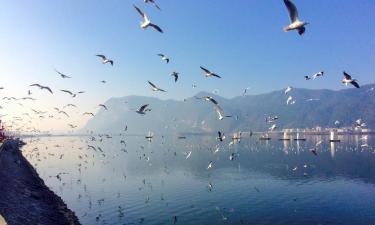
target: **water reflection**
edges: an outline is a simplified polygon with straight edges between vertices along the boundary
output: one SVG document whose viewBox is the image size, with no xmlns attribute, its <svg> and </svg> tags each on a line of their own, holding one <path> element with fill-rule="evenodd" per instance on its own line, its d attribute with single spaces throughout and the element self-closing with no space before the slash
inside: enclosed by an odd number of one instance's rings
<svg viewBox="0 0 375 225">
<path fill-rule="evenodd" d="M 260 140 L 256 137 L 243 137 L 240 141 L 227 140 L 221 143 L 212 136 L 188 136 L 185 140 L 174 137 L 164 137 L 155 135 L 150 143 L 143 137 L 131 136 L 103 137 L 54 137 L 26 140 L 28 144 L 24 146 L 23 153 L 35 167 L 48 186 L 64 199 L 77 214 L 83 224 L 122 224 L 126 223 L 169 224 L 175 222 L 179 224 L 305 224 L 312 223 L 359 224 L 370 224 L 375 221 L 375 199 L 368 196 L 375 196 L 375 170 L 374 139 L 370 136 L 366 137 L 346 136 L 339 137 L 341 142 L 329 142 L 329 136 L 308 136 L 306 141 L 268 140 Z M 354 213 L 361 213 L 363 220 L 348 216 L 347 209 Z M 310 148 L 316 148 L 317 156 L 311 153 Z M 212 161 L 212 168 L 207 167 Z M 321 141 L 321 145 L 315 146 Z"/>
</svg>

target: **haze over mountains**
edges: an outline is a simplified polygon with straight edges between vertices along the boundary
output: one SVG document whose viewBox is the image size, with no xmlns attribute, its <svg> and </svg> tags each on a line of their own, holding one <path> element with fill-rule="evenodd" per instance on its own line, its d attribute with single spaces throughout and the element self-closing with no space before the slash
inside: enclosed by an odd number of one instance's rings
<svg viewBox="0 0 375 225">
<path fill-rule="evenodd" d="M 309 128 L 318 126 L 325 127 L 336 127 L 334 123 L 337 119 L 342 127 L 352 126 L 355 120 L 360 118 L 366 123 L 368 128 L 375 128 L 375 84 L 363 85 L 360 89 L 346 88 L 337 91 L 329 90 L 314 90 L 294 88 L 290 93 L 296 102 L 293 106 L 286 104 L 287 97 L 282 90 L 272 92 L 264 94 L 240 96 L 228 99 L 210 93 L 202 92 L 195 95 L 200 97 L 205 96 L 211 96 L 218 101 L 225 115 L 233 116 L 220 121 L 212 103 L 195 99 L 193 95 L 185 101 L 169 100 L 161 100 L 153 97 L 131 96 L 109 99 L 105 104 L 109 110 L 100 109 L 96 115 L 91 119 L 81 131 L 107 132 L 112 133 L 123 132 L 127 124 L 128 132 L 134 134 L 143 134 L 149 131 L 161 134 L 178 133 L 213 132 L 220 130 L 227 132 L 238 131 L 266 131 L 272 125 L 265 123 L 265 116 L 279 116 L 277 123 L 278 129 L 289 128 Z M 152 110 L 143 116 L 134 111 L 143 104 L 149 104 Z"/>
</svg>

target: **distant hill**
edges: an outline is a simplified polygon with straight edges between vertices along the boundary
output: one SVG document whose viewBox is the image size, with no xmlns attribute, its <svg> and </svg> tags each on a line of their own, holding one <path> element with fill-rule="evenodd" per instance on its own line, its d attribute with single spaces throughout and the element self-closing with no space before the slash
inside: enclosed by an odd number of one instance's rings
<svg viewBox="0 0 375 225">
<path fill-rule="evenodd" d="M 224 110 L 224 114 L 233 116 L 219 121 L 212 103 L 192 97 L 185 101 L 163 100 L 151 97 L 133 96 L 109 99 L 105 104 L 108 108 L 108 112 L 102 109 L 86 124 L 82 131 L 107 132 L 122 132 L 127 124 L 129 133 L 141 134 L 151 131 L 158 133 L 216 132 L 218 130 L 232 131 L 243 130 L 266 131 L 270 125 L 265 122 L 265 117 L 270 115 L 279 117 L 277 124 L 279 128 L 309 128 L 317 126 L 328 127 L 333 127 L 336 120 L 340 121 L 340 126 L 351 126 L 357 118 L 362 118 L 369 128 L 375 128 L 375 84 L 363 86 L 359 89 L 351 88 L 335 91 L 331 90 L 312 90 L 295 88 L 289 93 L 297 102 L 293 105 L 286 105 L 287 97 L 282 90 L 264 94 L 243 96 L 228 99 L 205 92 L 199 93 L 195 96 L 211 96 L 215 98 Z M 134 112 L 140 105 L 148 103 L 152 110 L 143 116 Z"/>
</svg>

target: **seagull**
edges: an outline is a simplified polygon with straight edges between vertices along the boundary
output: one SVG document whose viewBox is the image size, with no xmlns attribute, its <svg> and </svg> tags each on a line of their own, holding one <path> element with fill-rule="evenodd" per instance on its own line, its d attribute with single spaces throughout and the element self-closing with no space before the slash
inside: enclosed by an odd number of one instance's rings
<svg viewBox="0 0 375 225">
<path fill-rule="evenodd" d="M 145 109 L 150 105 L 148 104 L 146 104 L 144 105 L 143 105 L 138 109 L 136 111 L 138 114 L 145 115 L 145 112 L 150 110 Z"/>
<path fill-rule="evenodd" d="M 148 3 L 152 3 L 157 9 L 161 10 L 159 6 L 156 4 L 155 0 L 145 0 L 143 1 L 147 4 Z"/>
<path fill-rule="evenodd" d="M 211 160 L 208 165 L 207 170 L 212 168 L 213 162 Z"/>
<path fill-rule="evenodd" d="M 167 65 L 169 63 L 170 59 L 168 57 L 161 53 L 159 53 L 158 56 L 160 56 L 162 60 L 166 61 Z"/>
<path fill-rule="evenodd" d="M 274 131 L 277 127 L 276 123 L 275 125 L 274 123 L 269 129 L 270 131 Z"/>
<path fill-rule="evenodd" d="M 204 99 L 206 101 L 212 102 L 213 104 L 218 105 L 218 103 L 213 97 L 209 96 L 204 96 L 206 97 L 194 97 L 197 99 Z"/>
<path fill-rule="evenodd" d="M 106 110 L 108 110 L 108 108 L 103 104 L 99 104 L 98 106 L 102 107 Z"/>
<path fill-rule="evenodd" d="M 284 92 L 285 95 L 287 95 L 292 89 L 291 85 L 290 87 L 289 85 Z"/>
<path fill-rule="evenodd" d="M 324 71 L 321 71 L 313 75 L 313 79 L 317 79 L 316 78 L 324 75 Z"/>
<path fill-rule="evenodd" d="M 153 91 L 157 91 L 166 92 L 166 91 L 158 87 L 154 84 L 152 82 L 148 81 L 148 82 L 151 86 L 153 88 L 151 88 Z"/>
<path fill-rule="evenodd" d="M 89 115 L 94 116 L 94 114 L 90 112 L 86 112 L 82 114 L 85 115 Z"/>
<path fill-rule="evenodd" d="M 105 84 L 106 82 L 107 81 L 104 80 L 100 81 L 101 83 Z"/>
<path fill-rule="evenodd" d="M 243 92 L 243 96 L 245 96 L 247 92 L 248 89 L 249 91 L 250 87 L 246 87 L 248 88 L 245 88 Z"/>
<path fill-rule="evenodd" d="M 209 77 L 213 76 L 218 78 L 222 78 L 220 76 L 216 74 L 201 66 L 199 67 L 204 71 L 205 75 L 205 77 Z"/>
<path fill-rule="evenodd" d="M 189 151 L 186 156 L 186 160 L 187 159 L 191 156 L 192 151 Z"/>
<path fill-rule="evenodd" d="M 284 31 L 287 32 L 293 30 L 297 30 L 300 36 L 301 35 L 305 32 L 305 25 L 309 24 L 310 23 L 300 21 L 298 17 L 298 12 L 296 7 L 292 2 L 291 0 L 284 0 L 284 2 L 288 10 L 289 15 L 291 22 L 291 24 L 284 28 Z"/>
<path fill-rule="evenodd" d="M 295 104 L 295 101 L 294 101 L 292 96 L 289 96 L 287 100 L 287 105 L 292 104 L 290 105 Z"/>
<path fill-rule="evenodd" d="M 72 124 L 68 124 L 68 126 L 72 128 L 72 129 L 77 127 L 77 126 Z"/>
<path fill-rule="evenodd" d="M 174 78 L 175 81 L 176 83 L 179 77 L 179 73 L 178 73 L 174 71 L 174 72 L 170 75 L 175 77 Z"/>
<path fill-rule="evenodd" d="M 304 76 L 305 81 L 306 80 L 310 80 L 311 78 L 307 76 Z"/>
<path fill-rule="evenodd" d="M 342 80 L 342 84 L 343 83 L 347 86 L 349 83 L 353 85 L 354 87 L 359 88 L 360 88 L 359 84 L 358 84 L 356 79 L 352 79 L 352 78 L 349 74 L 344 71 L 343 73 L 344 75 L 344 79 Z"/>
<path fill-rule="evenodd" d="M 147 29 L 150 26 L 157 30 L 158 32 L 163 33 L 162 29 L 158 26 L 155 24 L 151 23 L 151 22 L 148 18 L 146 14 L 141 11 L 137 6 L 133 5 L 134 7 L 141 16 L 142 16 L 143 20 L 141 23 L 140 27 L 143 29 Z"/>
<path fill-rule="evenodd" d="M 63 78 L 71 78 L 71 77 L 64 74 L 60 72 L 55 69 L 55 73 L 56 72 Z"/>
<path fill-rule="evenodd" d="M 99 54 L 96 55 L 96 56 L 101 58 L 102 60 L 102 64 L 110 63 L 113 67 L 113 60 L 107 59 L 106 56 Z"/>
<path fill-rule="evenodd" d="M 71 91 L 67 90 L 63 90 L 65 89 L 61 90 L 60 91 L 70 94 L 71 96 L 75 96 L 75 93 L 74 95 Z"/>
<path fill-rule="evenodd" d="M 217 139 L 222 142 L 225 138 L 225 137 L 224 133 L 223 133 L 219 131 L 218 130 L 218 135 Z"/>
<path fill-rule="evenodd" d="M 68 117 L 70 116 L 64 111 L 60 111 L 57 113 L 61 114 L 59 113 L 66 115 Z"/>
<path fill-rule="evenodd" d="M 38 87 L 43 90 L 44 89 L 48 90 L 51 94 L 53 94 L 52 90 L 47 86 L 43 86 L 39 84 L 33 84 L 29 86 L 34 86 Z"/>
<path fill-rule="evenodd" d="M 221 120 L 223 120 L 224 119 L 223 112 L 220 106 L 218 105 L 215 106 L 215 111 L 216 111 L 218 115 L 218 119 Z"/>
</svg>

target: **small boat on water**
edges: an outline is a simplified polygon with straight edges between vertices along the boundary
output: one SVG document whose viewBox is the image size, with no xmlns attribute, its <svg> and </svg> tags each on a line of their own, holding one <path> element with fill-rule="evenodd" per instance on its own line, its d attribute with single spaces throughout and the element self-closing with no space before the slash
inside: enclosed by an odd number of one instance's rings
<svg viewBox="0 0 375 225">
<path fill-rule="evenodd" d="M 259 139 L 260 140 L 271 140 L 271 137 L 268 136 L 268 133 L 266 133 L 266 134 L 261 136 Z"/>
<path fill-rule="evenodd" d="M 329 142 L 340 142 L 340 140 L 338 138 L 336 133 L 332 130 L 331 132 L 330 130 L 330 137 Z"/>
<path fill-rule="evenodd" d="M 296 136 L 297 137 L 293 139 L 296 141 L 306 141 L 306 138 L 300 137 L 299 132 L 297 132 Z"/>
<path fill-rule="evenodd" d="M 149 131 L 147 136 L 144 137 L 149 141 L 151 141 L 154 135 L 153 133 Z"/>
</svg>

